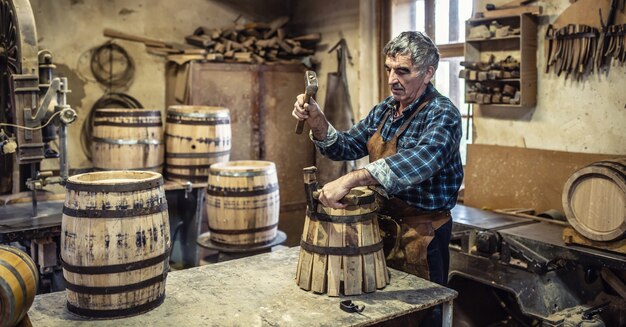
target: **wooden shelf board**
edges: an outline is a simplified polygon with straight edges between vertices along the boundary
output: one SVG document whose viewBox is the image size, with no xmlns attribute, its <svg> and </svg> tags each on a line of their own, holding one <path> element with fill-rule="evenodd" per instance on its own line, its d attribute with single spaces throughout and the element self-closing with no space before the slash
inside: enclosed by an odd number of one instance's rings
<svg viewBox="0 0 626 327">
<path fill-rule="evenodd" d="M 513 35 L 509 36 L 501 37 L 496 37 L 485 39 L 467 39 L 466 42 L 488 42 L 504 40 L 512 40 L 519 39 L 522 37 L 519 35 Z"/>
</svg>

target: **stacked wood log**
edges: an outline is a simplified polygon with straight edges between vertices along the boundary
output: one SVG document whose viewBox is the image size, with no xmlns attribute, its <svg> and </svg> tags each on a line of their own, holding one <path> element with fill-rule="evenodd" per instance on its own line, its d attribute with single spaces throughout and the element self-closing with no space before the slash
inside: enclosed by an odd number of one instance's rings
<svg viewBox="0 0 626 327">
<path fill-rule="evenodd" d="M 105 28 L 104 35 L 106 36 L 144 43 L 148 52 L 157 55 L 165 56 L 171 61 L 181 63 L 191 60 L 198 60 L 253 63 L 276 62 L 282 63 L 294 61 L 298 61 L 304 57 L 314 54 L 316 45 L 321 39 L 321 34 L 317 33 L 295 36 L 290 36 L 285 26 L 289 22 L 289 17 L 280 17 L 268 23 L 260 23 L 256 22 L 242 23 L 236 21 L 233 25 L 220 28 L 214 28 L 201 26 L 195 29 L 192 34 L 185 37 L 185 44 L 166 42 L 128 34 Z"/>
</svg>

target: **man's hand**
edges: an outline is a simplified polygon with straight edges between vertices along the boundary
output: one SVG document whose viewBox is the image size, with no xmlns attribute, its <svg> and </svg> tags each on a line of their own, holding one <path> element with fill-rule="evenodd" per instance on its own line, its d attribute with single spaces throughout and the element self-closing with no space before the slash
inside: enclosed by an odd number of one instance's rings
<svg viewBox="0 0 626 327">
<path fill-rule="evenodd" d="M 348 194 L 351 189 L 358 186 L 362 186 L 377 185 L 378 183 L 366 169 L 358 169 L 347 174 L 325 185 L 320 192 L 318 200 L 326 207 L 341 209 L 345 208 L 348 205 L 339 202 L 344 196 Z"/>
<path fill-rule="evenodd" d="M 292 112 L 293 117 L 301 121 L 306 121 L 312 131 L 315 138 L 317 140 L 323 141 L 326 137 L 329 124 L 319 106 L 313 98 L 310 99 L 309 103 L 304 103 L 304 94 L 297 95 L 297 100 L 294 104 L 294 109 Z"/>
</svg>

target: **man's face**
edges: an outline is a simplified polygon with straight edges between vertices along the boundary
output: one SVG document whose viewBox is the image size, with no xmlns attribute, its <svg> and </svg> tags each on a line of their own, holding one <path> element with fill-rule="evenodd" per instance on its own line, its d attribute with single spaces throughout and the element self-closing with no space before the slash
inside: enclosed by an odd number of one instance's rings
<svg viewBox="0 0 626 327">
<path fill-rule="evenodd" d="M 432 76 L 431 67 L 424 73 L 420 73 L 414 66 L 412 60 L 409 55 L 399 54 L 395 56 L 387 56 L 385 62 L 385 67 L 388 74 L 388 82 L 392 94 L 395 100 L 400 102 L 400 109 L 403 109 L 419 97 L 424 91 Z"/>
</svg>

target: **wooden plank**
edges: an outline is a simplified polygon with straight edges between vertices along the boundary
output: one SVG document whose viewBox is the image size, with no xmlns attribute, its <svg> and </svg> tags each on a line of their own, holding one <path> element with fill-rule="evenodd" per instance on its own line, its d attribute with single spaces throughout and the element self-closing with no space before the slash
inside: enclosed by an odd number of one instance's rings
<svg viewBox="0 0 626 327">
<path fill-rule="evenodd" d="M 304 252 L 300 276 L 299 287 L 305 290 L 311 290 L 312 267 L 313 263 L 313 254 L 305 250 L 301 250 Z M 309 221 L 308 229 L 306 237 L 306 242 L 314 245 L 314 240 L 316 236 L 316 230 L 319 223 L 318 221 Z"/>
<path fill-rule="evenodd" d="M 324 254 L 319 254 L 315 253 L 313 256 L 313 267 L 311 289 L 313 292 L 320 293 L 326 293 L 326 282 L 327 262 L 328 256 Z M 328 231 L 330 223 L 326 222 L 319 222 L 315 237 L 314 244 L 320 246 L 327 247 L 329 242 L 328 235 Z"/>
<path fill-rule="evenodd" d="M 340 286 L 342 275 L 341 277 L 342 256 L 336 255 L 329 255 L 328 262 L 328 269 L 327 292 L 328 296 L 340 296 Z M 339 223 L 331 223 L 329 234 L 329 247 L 344 247 L 343 236 L 343 224 Z"/>
<path fill-rule="evenodd" d="M 302 267 L 304 263 L 304 257 L 305 255 L 304 250 L 300 249 L 299 257 L 296 272 L 296 282 L 299 286 L 300 284 L 300 279 Z M 302 233 L 301 238 L 302 241 L 305 241 L 309 226 L 309 224 L 310 220 L 308 216 L 306 216 Z"/>
<path fill-rule="evenodd" d="M 540 15 L 542 12 L 542 7 L 538 6 L 520 6 L 522 7 L 514 8 L 504 9 L 479 12 L 476 13 L 476 17 L 489 18 L 493 18 L 508 17 L 515 16 L 523 14 L 529 14 Z"/>
<path fill-rule="evenodd" d="M 343 256 L 344 266 L 344 295 L 357 295 L 362 294 L 362 260 L 360 255 L 356 255 L 352 256 Z M 357 247 L 359 243 L 358 230 L 356 225 L 360 223 L 347 223 L 345 227 L 345 233 L 344 235 L 346 247 Z"/>
<path fill-rule="evenodd" d="M 586 238 L 571 227 L 566 227 L 563 231 L 562 238 L 567 245 L 575 244 L 598 249 L 604 251 L 609 251 L 622 254 L 626 254 L 626 239 L 615 241 L 608 242 L 604 241 L 596 241 Z"/>
<path fill-rule="evenodd" d="M 376 287 L 379 289 L 384 288 L 388 282 L 387 271 L 384 253 L 382 249 L 376 252 L 375 254 L 376 266 L 375 264 Z M 381 239 L 380 231 L 377 218 L 375 217 L 372 230 L 373 238 L 374 242 L 379 242 Z"/>
<path fill-rule="evenodd" d="M 374 256 L 374 252 L 369 254 L 364 254 L 362 257 L 363 263 L 363 291 L 367 293 L 376 291 L 376 265 Z M 359 235 L 360 235 L 359 244 L 361 246 L 366 246 L 374 244 L 373 229 L 373 225 L 371 219 L 370 221 L 366 221 L 358 225 Z"/>
<path fill-rule="evenodd" d="M 464 204 L 472 207 L 496 209 L 518 207 L 533 208 L 539 213 L 551 209 L 555 209 L 563 212 L 562 199 L 563 187 L 566 181 L 575 171 L 596 161 L 614 158 L 619 155 L 593 154 L 556 151 L 490 145 L 470 144 L 467 151 L 467 162 L 465 172 L 465 185 Z"/>
</svg>

